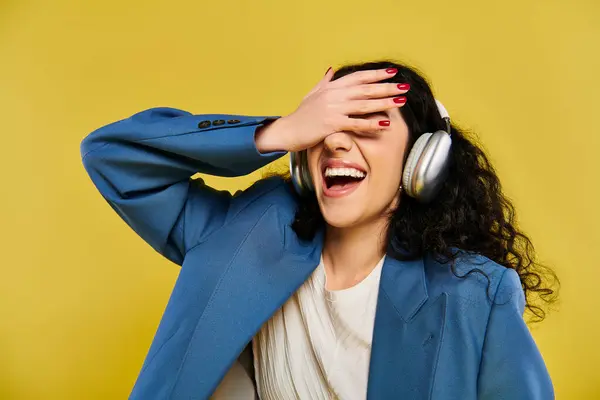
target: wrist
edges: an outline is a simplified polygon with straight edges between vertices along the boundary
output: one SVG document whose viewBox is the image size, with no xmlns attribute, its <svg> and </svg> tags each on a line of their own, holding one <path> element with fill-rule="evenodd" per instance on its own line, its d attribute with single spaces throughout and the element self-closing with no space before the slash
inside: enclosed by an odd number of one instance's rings
<svg viewBox="0 0 600 400">
<path fill-rule="evenodd" d="M 269 153 L 274 152 L 289 151 L 289 146 L 286 140 L 287 130 L 285 127 L 285 117 L 282 117 L 275 120 L 267 121 L 262 126 L 258 128 L 255 134 L 255 143 L 257 150 L 261 153 Z"/>
</svg>

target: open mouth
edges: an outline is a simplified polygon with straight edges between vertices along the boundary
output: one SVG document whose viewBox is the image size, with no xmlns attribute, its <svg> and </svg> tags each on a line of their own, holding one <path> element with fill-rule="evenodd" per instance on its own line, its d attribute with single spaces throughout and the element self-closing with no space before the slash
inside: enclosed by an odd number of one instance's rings
<svg viewBox="0 0 600 400">
<path fill-rule="evenodd" d="M 351 189 L 359 185 L 366 177 L 366 172 L 360 170 L 356 168 L 350 168 L 347 167 L 343 168 L 326 168 L 323 172 L 324 188 L 328 193 L 339 192 L 347 192 Z"/>
</svg>

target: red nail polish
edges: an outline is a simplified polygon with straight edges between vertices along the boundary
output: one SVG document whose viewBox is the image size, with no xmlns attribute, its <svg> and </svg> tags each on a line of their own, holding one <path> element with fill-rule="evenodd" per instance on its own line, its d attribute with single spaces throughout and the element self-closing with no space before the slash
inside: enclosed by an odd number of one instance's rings
<svg viewBox="0 0 600 400">
<path fill-rule="evenodd" d="M 406 97 L 402 96 L 398 97 L 395 97 L 393 100 L 394 102 L 398 104 L 402 104 L 406 103 Z"/>
<path fill-rule="evenodd" d="M 386 71 L 388 74 L 395 74 L 399 71 L 395 68 L 390 68 L 386 69 Z"/>
<path fill-rule="evenodd" d="M 397 87 L 399 90 L 408 90 L 410 89 L 410 85 L 408 84 L 398 84 Z"/>
<path fill-rule="evenodd" d="M 390 121 L 388 120 L 383 120 L 379 121 L 379 123 L 380 126 L 386 126 L 384 127 L 390 126 Z"/>
</svg>

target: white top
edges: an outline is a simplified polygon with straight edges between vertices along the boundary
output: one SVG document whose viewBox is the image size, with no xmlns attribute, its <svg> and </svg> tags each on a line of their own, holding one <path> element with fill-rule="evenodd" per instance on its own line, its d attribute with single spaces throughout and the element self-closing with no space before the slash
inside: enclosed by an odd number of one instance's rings
<svg viewBox="0 0 600 400">
<path fill-rule="evenodd" d="M 345 400 L 366 399 L 371 346 L 379 284 L 384 257 L 364 280 L 350 288 L 337 291 L 325 290 L 326 277 L 322 259 L 316 270 L 291 298 L 263 326 L 253 341 L 255 374 L 258 393 L 261 400 L 280 400 L 284 399 L 319 400 L 341 399 Z"/>
</svg>

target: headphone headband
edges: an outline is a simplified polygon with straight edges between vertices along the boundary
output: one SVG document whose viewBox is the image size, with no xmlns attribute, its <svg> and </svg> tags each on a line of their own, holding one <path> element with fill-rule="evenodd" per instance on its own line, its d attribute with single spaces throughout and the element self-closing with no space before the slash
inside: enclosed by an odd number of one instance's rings
<svg viewBox="0 0 600 400">
<path fill-rule="evenodd" d="M 450 117 L 448 112 L 442 103 L 437 99 L 435 99 L 436 105 L 438 109 L 439 113 L 442 118 L 446 123 L 446 133 L 448 133 L 448 135 L 451 135 L 451 122 Z"/>
<path fill-rule="evenodd" d="M 442 103 L 437 99 L 435 99 L 435 102 L 437 106 L 439 113 L 443 120 L 444 119 L 450 119 L 449 113 L 448 112 Z"/>
</svg>

